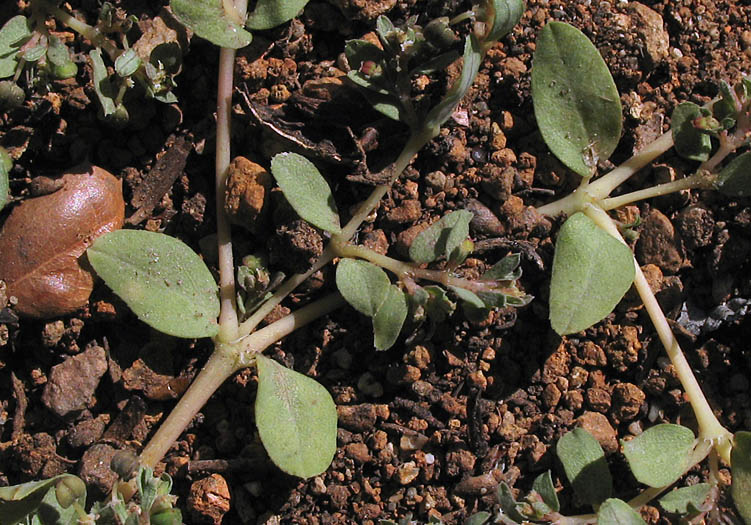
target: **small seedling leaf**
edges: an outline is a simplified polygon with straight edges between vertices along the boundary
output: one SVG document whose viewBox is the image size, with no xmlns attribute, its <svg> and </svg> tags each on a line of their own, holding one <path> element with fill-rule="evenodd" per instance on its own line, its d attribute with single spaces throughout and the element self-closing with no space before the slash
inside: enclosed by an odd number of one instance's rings
<svg viewBox="0 0 751 525">
<path fill-rule="evenodd" d="M 452 286 L 447 287 L 452 291 L 453 291 L 456 296 L 466 304 L 468 304 L 474 308 L 483 309 L 485 308 L 485 304 L 481 298 L 473 292 L 469 290 L 463 288 Z"/>
<path fill-rule="evenodd" d="M 655 488 L 670 485 L 682 475 L 688 466 L 689 456 L 694 447 L 695 439 L 693 432 L 685 427 L 673 424 L 661 424 L 650 428 L 639 435 L 628 441 L 622 441 L 623 452 L 636 479 L 640 482 Z"/>
<path fill-rule="evenodd" d="M 493 280 L 500 281 L 509 280 L 509 281 L 518 279 L 521 275 L 521 270 L 518 268 L 522 257 L 518 254 L 511 254 L 506 256 L 497 263 L 481 276 L 481 280 Z"/>
<path fill-rule="evenodd" d="M 86 501 L 85 484 L 78 478 L 70 474 L 63 474 L 45 480 L 29 482 L 17 485 L 0 488 L 0 513 L 3 525 L 13 525 L 23 522 L 28 516 L 37 515 L 37 520 L 43 518 L 42 522 L 29 520 L 28 523 L 77 523 L 75 511 L 71 504 L 75 500 L 84 508 Z M 58 501 L 56 486 L 61 482 L 65 483 L 72 480 L 84 490 L 81 494 L 66 494 L 69 496 L 66 501 Z"/>
<path fill-rule="evenodd" d="M 410 258 L 417 263 L 429 263 L 441 256 L 449 257 L 453 250 L 459 247 L 469 234 L 469 225 L 474 215 L 466 210 L 457 210 L 446 215 L 422 232 L 414 239 L 409 251 Z"/>
<path fill-rule="evenodd" d="M 588 178 L 594 173 L 597 162 L 609 158 L 619 141 L 622 128 L 621 104 L 617 89 L 610 73 L 598 50 L 582 32 L 570 25 L 560 22 L 551 22 L 544 27 L 537 40 L 531 77 L 534 111 L 540 131 L 546 144 L 561 162 L 583 177 Z"/>
<path fill-rule="evenodd" d="M 255 9 L 250 13 L 246 22 L 246 27 L 252 30 L 264 30 L 273 28 L 282 24 L 296 17 L 304 8 L 309 0 L 287 0 L 283 1 L 275 0 L 259 0 L 256 4 Z"/>
<path fill-rule="evenodd" d="M 389 286 L 385 299 L 373 317 L 374 339 L 374 344 L 377 350 L 386 350 L 394 344 L 402 328 L 408 313 L 407 300 L 405 293 L 393 284 Z"/>
<path fill-rule="evenodd" d="M 262 441 L 272 461 L 283 471 L 302 478 L 307 478 L 320 474 L 328 468 L 336 451 L 337 419 L 336 407 L 330 395 L 324 387 L 311 378 L 283 366 L 271 359 L 257 355 L 258 387 L 255 405 L 256 424 Z"/>
<path fill-rule="evenodd" d="M 751 195 L 751 152 L 745 152 L 734 159 L 725 167 L 720 172 L 714 185 L 718 191 L 726 195 L 739 197 L 743 197 Z"/>
<path fill-rule="evenodd" d="M 424 129 L 429 130 L 430 136 L 435 136 L 439 133 L 441 125 L 450 117 L 459 103 L 472 85 L 477 74 L 483 57 L 482 46 L 475 35 L 471 35 L 466 39 L 463 55 L 463 65 L 460 78 L 456 80 L 450 89 L 444 97 L 428 114 L 425 119 Z"/>
<path fill-rule="evenodd" d="M 487 4 L 492 6 L 492 10 L 493 20 L 488 20 L 489 30 L 488 34 L 484 38 L 484 45 L 488 46 L 498 41 L 506 35 L 511 32 L 513 28 L 519 21 L 524 12 L 525 6 L 523 0 L 494 0 Z M 490 9 L 488 13 L 491 14 Z"/>
<path fill-rule="evenodd" d="M 0 210 L 2 210 L 7 203 L 10 195 L 9 188 L 9 172 L 12 167 L 12 160 L 10 156 L 4 148 L 0 147 Z"/>
<path fill-rule="evenodd" d="M 377 266 L 365 261 L 345 258 L 338 263 L 336 270 L 336 282 L 338 290 L 349 304 L 361 313 L 370 317 L 374 317 L 386 299 L 389 293 L 391 284 L 386 272 Z"/>
<path fill-rule="evenodd" d="M 625 502 L 619 499 L 612 498 L 605 501 L 598 510 L 597 517 L 597 525 L 646 525 L 646 523 L 637 512 L 633 509 Z"/>
<path fill-rule="evenodd" d="M 22 45 L 30 38 L 32 34 L 29 20 L 25 16 L 17 15 L 6 22 L 0 30 L 0 78 L 5 78 L 13 76 L 18 64 L 17 55 Z"/>
<path fill-rule="evenodd" d="M 581 428 L 576 428 L 560 438 L 556 447 L 556 453 L 562 464 L 567 477 L 579 499 L 586 504 L 597 506 L 610 497 L 612 490 L 612 478 L 602 448 L 593 436 Z"/>
<path fill-rule="evenodd" d="M 741 431 L 734 434 L 733 447 L 731 453 L 732 477 L 731 494 L 736 508 L 746 524 L 751 523 L 751 432 Z"/>
<path fill-rule="evenodd" d="M 47 52 L 48 47 L 40 44 L 35 46 L 25 49 L 22 55 L 23 59 L 28 62 L 37 62 L 43 58 Z"/>
<path fill-rule="evenodd" d="M 441 323 L 450 315 L 454 312 L 456 305 L 448 297 L 445 290 L 438 286 L 430 285 L 423 288 L 428 294 L 429 298 L 424 307 L 427 316 L 435 323 Z"/>
<path fill-rule="evenodd" d="M 540 495 L 544 502 L 552 511 L 557 512 L 560 510 L 560 504 L 553 483 L 550 470 L 540 475 L 534 480 L 532 488 L 535 491 Z"/>
<path fill-rule="evenodd" d="M 376 94 L 384 97 L 383 100 L 395 99 L 388 89 L 359 71 L 355 70 L 352 70 L 348 72 L 347 76 L 352 82 L 358 86 L 365 88 L 370 91 L 365 96 Z"/>
<path fill-rule="evenodd" d="M 160 331 L 173 336 L 188 338 L 211 337 L 218 332 L 217 318 L 219 314 L 218 286 L 202 259 L 183 242 L 164 234 L 138 230 L 118 230 L 99 237 L 87 251 L 89 261 L 97 273 L 114 292 L 123 299 L 141 320 Z"/>
<path fill-rule="evenodd" d="M 96 94 L 101 106 L 104 117 L 114 114 L 117 108 L 115 102 L 116 90 L 112 85 L 108 76 L 108 72 L 101 55 L 101 50 L 97 48 L 90 51 L 89 55 L 91 60 L 93 75 L 93 83 Z"/>
<path fill-rule="evenodd" d="M 487 512 L 478 512 L 470 517 L 465 521 L 464 525 L 483 525 L 491 518 L 491 514 Z"/>
<path fill-rule="evenodd" d="M 252 35 L 243 28 L 242 21 L 234 19 L 231 14 L 225 12 L 222 0 L 170 0 L 170 7 L 179 21 L 195 32 L 198 36 L 207 40 L 220 47 L 238 49 L 249 45 L 252 40 Z"/>
<path fill-rule="evenodd" d="M 704 161 L 708 159 L 711 152 L 711 141 L 710 136 L 696 128 L 693 123 L 695 119 L 700 118 L 706 114 L 702 112 L 702 108 L 696 104 L 689 102 L 682 102 L 674 110 L 671 117 L 671 130 L 676 151 L 683 157 L 691 160 Z"/>
<path fill-rule="evenodd" d="M 297 153 L 280 153 L 273 157 L 271 164 L 271 173 L 280 187 L 289 203 L 302 218 L 311 224 L 325 231 L 335 234 L 341 231 L 337 209 L 331 190 L 326 181 L 312 162 Z"/>
<path fill-rule="evenodd" d="M 511 488 L 504 482 L 501 482 L 498 486 L 496 494 L 502 513 L 516 523 L 522 523 L 526 521 L 526 519 L 518 510 L 517 506 L 518 504 L 514 498 Z"/>
<path fill-rule="evenodd" d="M 62 41 L 58 38 L 53 36 L 48 39 L 47 59 L 55 66 L 63 66 L 71 62 L 70 54 L 68 49 Z"/>
<path fill-rule="evenodd" d="M 553 329 L 560 335 L 574 333 L 585 329 L 602 319 L 611 312 L 632 284 L 635 273 L 633 256 L 629 248 L 600 228 L 583 213 L 577 213 L 568 218 L 558 234 L 553 263 L 550 292 L 550 318 Z"/>
<path fill-rule="evenodd" d="M 121 77 L 125 78 L 134 74 L 140 67 L 142 62 L 136 51 L 132 47 L 119 56 L 115 61 L 115 72 Z"/>
<path fill-rule="evenodd" d="M 695 485 L 679 488 L 668 493 L 658 500 L 662 508 L 669 513 L 684 515 L 691 514 L 696 514 L 706 501 L 712 489 L 711 485 L 707 483 L 700 483 Z"/>
</svg>

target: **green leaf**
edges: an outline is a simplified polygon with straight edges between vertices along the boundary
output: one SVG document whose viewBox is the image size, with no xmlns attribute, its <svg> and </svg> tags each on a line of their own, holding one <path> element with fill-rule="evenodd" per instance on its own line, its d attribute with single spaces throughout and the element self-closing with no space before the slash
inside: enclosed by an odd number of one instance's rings
<svg viewBox="0 0 751 525">
<path fill-rule="evenodd" d="M 695 437 L 691 430 L 683 426 L 672 424 L 661 424 L 650 428 L 639 435 L 628 441 L 622 441 L 623 452 L 636 479 L 640 482 L 655 488 L 667 486 L 676 481 L 685 471 L 689 464 L 690 455 L 695 445 Z"/>
<path fill-rule="evenodd" d="M 246 25 L 249 29 L 256 30 L 264 30 L 273 28 L 286 22 L 297 16 L 307 4 L 308 0 L 259 0 L 253 12 L 249 14 Z"/>
<path fill-rule="evenodd" d="M 448 288 L 455 293 L 457 297 L 466 304 L 468 304 L 473 307 L 482 309 L 486 306 L 482 299 L 472 291 L 466 289 L 453 286 L 449 286 Z"/>
<path fill-rule="evenodd" d="M 408 313 L 407 299 L 404 293 L 396 286 L 392 284 L 388 288 L 387 294 L 384 300 L 373 317 L 374 339 L 374 344 L 377 350 L 386 350 L 394 344 L 400 332 Z"/>
<path fill-rule="evenodd" d="M 731 453 L 732 477 L 731 494 L 736 508 L 746 524 L 751 523 L 751 432 L 745 431 L 741 431 L 734 434 L 733 447 Z"/>
<path fill-rule="evenodd" d="M 720 192 L 726 195 L 732 196 L 743 197 L 751 195 L 751 152 L 745 152 L 735 158 L 726 166 L 720 171 L 715 182 L 715 188 Z"/>
<path fill-rule="evenodd" d="M 317 227 L 334 234 L 341 233 L 338 213 L 331 190 L 327 183 L 314 164 L 299 154 L 286 152 L 275 155 L 271 162 L 271 171 L 273 176 L 290 204 L 300 216 L 304 220 Z"/>
<path fill-rule="evenodd" d="M 429 285 L 422 288 L 427 293 L 429 297 L 424 307 L 427 316 L 435 323 L 440 323 L 444 321 L 446 317 L 454 312 L 456 305 L 448 297 L 445 290 L 438 286 L 434 285 Z"/>
<path fill-rule="evenodd" d="M 710 136 L 696 128 L 693 124 L 694 120 L 710 113 L 701 110 L 703 109 L 696 104 L 689 102 L 682 102 L 674 110 L 671 117 L 671 130 L 676 151 L 683 157 L 691 160 L 704 161 L 708 159 L 711 152 L 711 141 Z"/>
<path fill-rule="evenodd" d="M 25 49 L 22 54 L 23 59 L 28 62 L 37 62 L 43 58 L 46 54 L 48 49 L 47 46 L 39 44 L 35 46 Z"/>
<path fill-rule="evenodd" d="M 692 515 L 697 513 L 705 503 L 712 489 L 712 485 L 705 483 L 700 483 L 695 485 L 679 488 L 668 493 L 658 500 L 662 508 L 669 513 L 685 515 L 689 514 Z"/>
<path fill-rule="evenodd" d="M 503 514 L 515 522 L 520 523 L 525 522 L 526 518 L 518 511 L 518 504 L 514 498 L 511 488 L 503 481 L 498 486 L 496 495 Z"/>
<path fill-rule="evenodd" d="M 112 84 L 109 78 L 107 70 L 101 55 L 101 50 L 97 48 L 90 51 L 89 54 L 91 60 L 93 75 L 93 83 L 96 94 L 101 106 L 104 117 L 114 114 L 117 109 L 115 102 L 115 98 L 117 95 L 117 90 Z"/>
<path fill-rule="evenodd" d="M 30 38 L 32 34 L 29 20 L 24 15 L 17 15 L 6 22 L 0 30 L 0 78 L 6 78 L 14 75 L 18 62 L 18 53 L 22 45 Z"/>
<path fill-rule="evenodd" d="M 597 513 L 597 525 L 647 525 L 641 516 L 634 510 L 625 502 L 619 499 L 607 499 L 600 507 Z"/>
<path fill-rule="evenodd" d="M 252 35 L 243 28 L 242 21 L 234 19 L 231 15 L 225 12 L 222 0 L 170 0 L 170 7 L 179 21 L 195 32 L 198 36 L 207 40 L 220 47 L 238 49 L 249 45 L 252 40 Z"/>
<path fill-rule="evenodd" d="M 484 20 L 489 28 L 487 35 L 483 38 L 483 45 L 488 48 L 512 31 L 513 27 L 519 22 L 525 10 L 525 6 L 523 0 L 494 0 L 486 3 L 486 15 L 488 20 Z M 492 15 L 492 20 L 489 19 Z"/>
<path fill-rule="evenodd" d="M 76 523 L 70 519 L 74 516 L 69 512 L 74 510 L 71 506 L 63 508 L 57 500 L 55 488 L 58 483 L 67 479 L 75 479 L 81 482 L 78 477 L 68 474 L 63 474 L 45 480 L 29 482 L 12 486 L 0 487 L 0 513 L 3 525 L 14 525 L 21 522 L 29 515 L 39 513 L 47 517 L 50 521 L 43 521 L 50 524 L 65 523 Z M 75 498 L 81 506 L 85 506 L 86 494 L 84 489 L 83 494 Z M 57 520 L 56 518 L 64 515 L 68 517 L 68 521 Z"/>
<path fill-rule="evenodd" d="M 633 282 L 635 271 L 633 255 L 627 246 L 598 227 L 592 220 L 582 213 L 576 213 L 567 219 L 558 235 L 553 263 L 550 291 L 550 318 L 553 329 L 560 335 L 574 333 L 585 329 L 607 316 L 622 298 Z"/>
<path fill-rule="evenodd" d="M 467 519 L 464 523 L 464 525 L 483 525 L 491 518 L 491 514 L 483 511 L 484 512 L 479 512 L 474 514 Z"/>
<path fill-rule="evenodd" d="M 0 147 L 0 209 L 1 211 L 8 202 L 10 194 L 9 189 L 9 172 L 13 165 L 11 157 L 4 148 Z"/>
<path fill-rule="evenodd" d="M 337 421 L 336 406 L 326 389 L 314 380 L 259 354 L 257 358 L 258 374 L 258 387 L 255 405 L 255 418 L 260 437 L 272 461 L 284 472 L 304 478 L 315 476 L 325 471 L 330 464 L 336 451 Z"/>
<path fill-rule="evenodd" d="M 560 504 L 553 483 L 550 471 L 546 471 L 535 479 L 533 483 L 532 489 L 540 495 L 544 503 L 554 512 L 559 512 L 560 508 Z"/>
<path fill-rule="evenodd" d="M 370 317 L 374 317 L 386 299 L 390 291 L 391 284 L 386 272 L 379 267 L 366 261 L 344 258 L 336 266 L 336 284 L 339 291 L 347 302 L 358 311 Z"/>
<path fill-rule="evenodd" d="M 59 38 L 53 36 L 48 39 L 47 59 L 55 66 L 63 66 L 72 62 L 68 48 L 65 45 Z"/>
<path fill-rule="evenodd" d="M 463 65 L 460 78 L 456 80 L 445 96 L 426 116 L 423 126 L 432 138 L 440 132 L 440 127 L 452 114 L 472 85 L 477 74 L 483 57 L 482 45 L 473 33 L 466 39 L 463 54 Z"/>
<path fill-rule="evenodd" d="M 517 280 L 521 275 L 521 270 L 519 267 L 521 257 L 519 253 L 507 255 L 481 276 L 481 280 L 510 281 Z"/>
<path fill-rule="evenodd" d="M 559 438 L 556 448 L 556 453 L 562 464 L 567 477 L 579 499 L 586 504 L 597 506 L 610 497 L 612 490 L 612 480 L 603 451 L 597 440 L 584 430 L 579 427 Z"/>
<path fill-rule="evenodd" d="M 546 144 L 561 162 L 584 178 L 590 177 L 596 168 L 597 161 L 609 158 L 619 142 L 622 128 L 621 106 L 618 91 L 607 67 L 598 50 L 582 32 L 570 25 L 559 22 L 551 22 L 543 28 L 537 40 L 531 77 L 534 111 L 540 131 Z"/>
<path fill-rule="evenodd" d="M 363 63 L 370 61 L 376 63 L 380 63 L 384 58 L 384 53 L 380 48 L 368 41 L 360 39 L 352 39 L 345 42 L 345 52 L 351 71 L 359 71 Z"/>
<path fill-rule="evenodd" d="M 429 263 L 441 256 L 449 257 L 452 252 L 469 236 L 469 225 L 474 215 L 466 210 L 457 210 L 446 215 L 422 232 L 414 239 L 409 251 L 410 258 L 417 263 Z"/>
<path fill-rule="evenodd" d="M 218 332 L 217 318 L 219 314 L 218 286 L 201 258 L 181 241 L 164 234 L 138 230 L 118 230 L 99 237 L 87 251 L 89 261 L 97 273 L 114 292 L 124 300 L 140 319 L 156 329 L 170 335 L 187 338 L 210 337 Z"/>
<path fill-rule="evenodd" d="M 142 61 L 134 49 L 130 48 L 119 56 L 115 61 L 115 71 L 119 76 L 124 78 L 133 75 L 140 68 Z"/>
</svg>

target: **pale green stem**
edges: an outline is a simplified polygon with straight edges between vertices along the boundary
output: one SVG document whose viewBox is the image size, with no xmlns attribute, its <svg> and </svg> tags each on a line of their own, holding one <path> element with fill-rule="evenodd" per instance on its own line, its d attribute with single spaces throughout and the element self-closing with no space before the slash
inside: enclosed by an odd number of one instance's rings
<svg viewBox="0 0 751 525">
<path fill-rule="evenodd" d="M 666 132 L 656 140 L 645 147 L 621 165 L 610 172 L 573 193 L 561 199 L 543 206 L 536 210 L 542 214 L 556 216 L 560 214 L 570 215 L 580 210 L 582 201 L 595 202 L 604 199 L 617 187 L 660 155 L 667 151 L 673 144 L 671 132 Z M 586 193 L 586 197 L 582 197 L 581 192 Z"/>
<path fill-rule="evenodd" d="M 230 224 L 225 209 L 226 184 L 231 155 L 231 107 L 235 50 L 227 48 L 220 49 L 217 97 L 217 117 L 215 171 L 218 258 L 220 300 L 219 331 L 218 338 L 219 342 L 228 342 L 237 339 L 238 324 L 234 270 Z"/>
<path fill-rule="evenodd" d="M 661 309 L 639 265 L 634 258 L 635 274 L 634 285 L 641 298 L 647 312 L 668 355 L 687 396 L 694 412 L 699 426 L 700 439 L 713 443 L 723 460 L 730 464 L 730 446 L 732 434 L 720 424 L 712 410 Z M 625 244 L 617 227 L 605 211 L 592 204 L 583 211 L 600 227 Z"/>
<path fill-rule="evenodd" d="M 123 52 L 113 44 L 110 40 L 94 27 L 89 25 L 66 12 L 62 9 L 44 0 L 35 0 L 42 4 L 45 10 L 69 28 L 75 31 L 90 41 L 96 47 L 103 49 L 113 61 Z"/>
<path fill-rule="evenodd" d="M 642 200 L 661 196 L 688 189 L 699 188 L 707 188 L 711 187 L 711 182 L 716 178 L 702 171 L 687 177 L 674 181 L 662 184 L 614 197 L 603 199 L 600 204 L 604 210 L 610 210 Z"/>
<path fill-rule="evenodd" d="M 172 445 L 179 437 L 194 417 L 223 382 L 235 372 L 237 363 L 237 351 L 231 347 L 218 344 L 207 362 L 196 378 L 184 394 L 143 450 L 140 456 L 141 464 L 153 468 L 164 456 Z"/>
<path fill-rule="evenodd" d="M 440 283 L 446 286 L 452 286 L 469 290 L 475 292 L 498 291 L 497 281 L 474 281 L 454 276 L 450 272 L 422 268 L 378 253 L 364 246 L 348 244 L 341 244 L 334 241 L 332 245 L 338 256 L 363 259 L 392 272 L 400 279 L 422 279 Z"/>
</svg>

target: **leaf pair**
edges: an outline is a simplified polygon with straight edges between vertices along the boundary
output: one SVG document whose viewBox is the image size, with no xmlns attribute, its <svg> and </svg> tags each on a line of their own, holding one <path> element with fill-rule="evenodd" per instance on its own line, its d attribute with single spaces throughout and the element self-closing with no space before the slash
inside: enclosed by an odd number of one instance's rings
<svg viewBox="0 0 751 525">
<path fill-rule="evenodd" d="M 286 22 L 298 15 L 306 5 L 308 0 L 260 0 L 256 3 L 254 11 L 249 14 L 247 20 L 243 21 L 235 10 L 233 0 L 171 0 L 170 7 L 177 18 L 199 36 L 210 41 L 220 47 L 238 49 L 249 45 L 252 40 L 252 36 L 244 27 L 254 30 L 261 30 L 270 29 Z"/>
<path fill-rule="evenodd" d="M 408 311 L 406 295 L 399 288 L 391 283 L 385 271 L 378 267 L 366 261 L 345 258 L 338 263 L 336 271 L 336 281 L 337 287 L 346 301 L 358 311 L 372 319 L 374 334 L 374 345 L 379 350 L 386 350 L 394 344 L 406 319 Z"/>
<path fill-rule="evenodd" d="M 14 75 L 18 64 L 20 48 L 32 37 L 31 23 L 24 15 L 17 15 L 6 22 L 0 30 L 0 78 L 7 78 Z"/>
</svg>

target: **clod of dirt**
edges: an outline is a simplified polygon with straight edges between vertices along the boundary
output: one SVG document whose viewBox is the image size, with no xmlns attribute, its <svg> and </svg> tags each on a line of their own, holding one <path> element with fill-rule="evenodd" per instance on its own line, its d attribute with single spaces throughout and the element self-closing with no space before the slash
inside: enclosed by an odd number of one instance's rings
<svg viewBox="0 0 751 525">
<path fill-rule="evenodd" d="M 79 469 L 79 475 L 86 484 L 92 491 L 92 498 L 101 497 L 111 489 L 118 477 L 110 468 L 110 464 L 113 457 L 117 451 L 114 447 L 106 444 L 96 444 L 86 450 L 82 458 Z"/>
<path fill-rule="evenodd" d="M 71 314 L 86 303 L 93 288 L 94 276 L 86 263 L 80 260 L 86 249 L 98 236 L 121 227 L 124 219 L 124 203 L 120 181 L 114 175 L 97 166 L 85 165 L 63 176 L 63 188 L 49 195 L 27 199 L 14 209 L 6 221 L 0 234 L 0 278 L 6 282 L 8 295 L 17 297 L 16 311 L 23 316 L 39 318 L 56 317 Z"/>
<path fill-rule="evenodd" d="M 618 443 L 616 431 L 612 426 L 606 416 L 597 412 L 585 411 L 577 420 L 577 425 L 585 430 L 597 440 L 607 454 L 610 454 L 618 451 Z"/>
<path fill-rule="evenodd" d="M 683 266 L 684 260 L 682 246 L 673 226 L 669 219 L 657 209 L 652 209 L 644 220 L 643 227 L 636 245 L 636 256 L 640 265 L 655 264 L 661 268 L 665 273 L 675 273 Z"/>
<path fill-rule="evenodd" d="M 226 188 L 225 209 L 232 223 L 246 228 L 254 234 L 261 232 L 266 225 L 268 212 L 268 194 L 272 186 L 272 177 L 265 168 L 243 157 L 237 157 L 230 163 Z"/>
<path fill-rule="evenodd" d="M 652 68 L 667 58 L 669 50 L 669 34 L 664 28 L 663 19 L 661 15 L 645 5 L 638 2 L 633 2 L 628 6 L 632 16 L 631 21 L 633 28 L 638 39 L 639 45 L 644 54 L 645 64 L 648 68 Z"/>
<path fill-rule="evenodd" d="M 107 370 L 107 361 L 105 349 L 96 345 L 92 345 L 82 353 L 67 359 L 63 362 L 53 367 L 49 375 L 49 380 L 45 386 L 42 396 L 42 401 L 47 408 L 61 418 L 71 414 L 85 409 L 92 399 L 101 378 Z"/>
<path fill-rule="evenodd" d="M 230 510 L 230 494 L 228 485 L 225 479 L 219 474 L 212 474 L 211 476 L 197 481 L 191 485 L 190 494 L 188 498 L 187 504 L 194 523 L 209 523 L 218 524 L 222 523 L 223 516 Z"/>
</svg>

